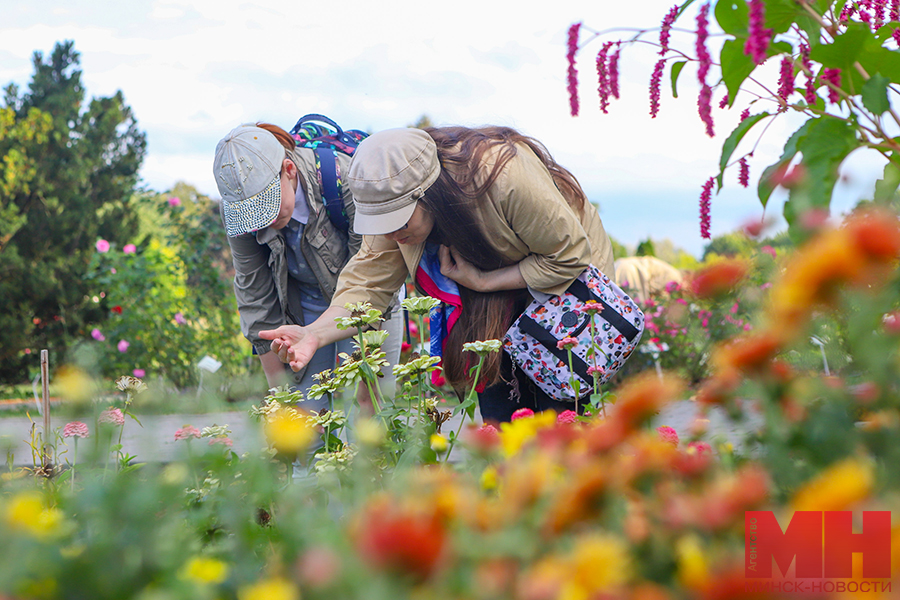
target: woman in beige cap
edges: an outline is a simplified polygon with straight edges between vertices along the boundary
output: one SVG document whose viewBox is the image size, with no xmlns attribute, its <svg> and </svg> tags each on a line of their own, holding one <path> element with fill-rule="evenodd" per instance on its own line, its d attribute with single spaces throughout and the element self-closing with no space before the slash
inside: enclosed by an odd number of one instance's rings
<svg viewBox="0 0 900 600">
<path fill-rule="evenodd" d="M 287 384 L 304 392 L 315 383 L 311 375 L 335 366 L 338 352 L 353 352 L 349 340 L 336 340 L 323 345 L 307 360 L 308 364 L 291 372 L 271 349 L 271 342 L 260 337 L 260 332 L 288 324 L 301 325 L 315 321 L 329 306 L 336 287 L 339 272 L 359 247 L 360 235 L 343 231 L 331 222 L 324 205 L 317 175 L 315 154 L 312 149 L 297 147 L 289 134 L 278 126 L 260 123 L 239 126 L 227 134 L 217 145 L 214 166 L 214 175 L 222 200 L 222 214 L 235 269 L 234 289 L 239 311 L 242 331 L 261 361 L 269 386 Z M 395 343 L 384 347 L 390 362 L 395 364 L 399 356 L 400 318 L 392 322 Z M 349 192 L 344 185 L 343 198 L 345 210 L 352 223 L 354 208 Z M 327 407 L 327 397 L 303 404 L 305 408 L 317 411 Z M 337 166 L 345 172 L 349 169 L 349 156 L 336 154 Z"/>
<path fill-rule="evenodd" d="M 395 291 L 412 275 L 419 291 L 432 290 L 442 277 L 455 282 L 461 307 L 447 322 L 452 325 L 442 343 L 444 376 L 457 390 L 466 386 L 467 368 L 477 360 L 461 350 L 465 342 L 501 338 L 533 297 L 542 298 L 561 293 L 592 263 L 605 273 L 613 273 L 613 249 L 596 210 L 589 202 L 574 176 L 556 163 L 540 143 L 506 127 L 467 128 L 449 127 L 425 129 L 396 129 L 377 132 L 362 142 L 352 160 L 348 180 L 356 209 L 354 230 L 364 236 L 361 248 L 341 274 L 332 303 L 319 319 L 307 327 L 285 327 L 259 333 L 262 338 L 273 340 L 272 349 L 295 370 L 306 365 L 317 349 L 353 333 L 336 329 L 334 317 L 347 316 L 344 304 L 366 301 L 383 311 Z M 481 373 L 487 386 L 478 396 L 484 421 L 507 421 L 518 408 L 568 410 L 574 404 L 550 398 L 513 365 L 504 351 L 491 356 Z M 428 269 L 429 259 L 438 263 L 440 273 Z"/>
</svg>

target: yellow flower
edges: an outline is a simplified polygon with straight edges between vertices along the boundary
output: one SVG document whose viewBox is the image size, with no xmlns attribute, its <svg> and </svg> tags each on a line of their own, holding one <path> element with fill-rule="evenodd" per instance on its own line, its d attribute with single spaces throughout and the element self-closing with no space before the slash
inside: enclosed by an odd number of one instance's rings
<svg viewBox="0 0 900 600">
<path fill-rule="evenodd" d="M 305 450 L 309 447 L 315 437 L 316 433 L 301 414 L 290 408 L 285 408 L 276 412 L 265 425 L 265 434 L 268 441 L 278 452 L 286 455 L 295 454 Z"/>
<path fill-rule="evenodd" d="M 494 466 L 487 466 L 482 473 L 480 480 L 482 488 L 486 490 L 492 490 L 497 488 L 499 478 L 497 470 Z"/>
<path fill-rule="evenodd" d="M 874 468 L 871 461 L 858 458 L 849 458 L 834 464 L 799 489 L 792 499 L 792 511 L 836 511 L 849 510 L 852 506 L 868 497 L 872 489 L 874 481 Z"/>
<path fill-rule="evenodd" d="M 90 400 L 94 395 L 96 391 L 96 385 L 92 378 L 84 371 L 76 367 L 69 365 L 63 365 L 57 374 L 55 383 L 60 395 L 64 398 L 73 402 L 80 403 Z"/>
<path fill-rule="evenodd" d="M 378 420 L 370 418 L 361 419 L 356 423 L 355 432 L 359 443 L 364 446 L 375 447 L 379 446 L 385 441 L 385 432 L 384 428 Z"/>
<path fill-rule="evenodd" d="M 620 538 L 606 534 L 592 534 L 577 541 L 569 558 L 568 575 L 564 582 L 559 595 L 559 600 L 586 600 L 600 596 L 604 592 L 622 585 L 629 579 L 631 568 L 626 544 Z"/>
<path fill-rule="evenodd" d="M 218 584 L 224 581 L 228 577 L 229 571 L 229 567 L 227 563 L 213 558 L 200 556 L 193 558 L 184 565 L 179 573 L 179 578 L 202 584 Z"/>
<path fill-rule="evenodd" d="M 63 513 L 56 508 L 44 508 L 41 495 L 35 492 L 23 492 L 13 497 L 4 509 L 4 520 L 11 528 L 26 532 L 38 538 L 45 538 L 53 536 L 60 531 L 63 521 Z"/>
<path fill-rule="evenodd" d="M 273 578 L 240 588 L 238 592 L 238 600 L 300 600 L 301 596 L 300 591 L 296 585 L 292 582 L 282 578 Z"/>
<path fill-rule="evenodd" d="M 515 455 L 529 441 L 536 435 L 539 430 L 554 426 L 556 422 L 556 414 L 552 411 L 544 411 L 531 417 L 519 418 L 514 421 L 501 423 L 499 436 L 504 453 L 507 457 Z"/>
<path fill-rule="evenodd" d="M 688 588 L 697 589 L 701 588 L 709 581 L 708 561 L 702 549 L 699 538 L 695 535 L 688 535 L 679 539 L 676 544 L 676 552 L 678 567 L 678 577 L 681 583 Z"/>
<path fill-rule="evenodd" d="M 430 445 L 432 449 L 437 453 L 442 453 L 447 450 L 449 443 L 448 439 L 444 436 L 440 434 L 435 433 L 430 436 Z"/>
</svg>

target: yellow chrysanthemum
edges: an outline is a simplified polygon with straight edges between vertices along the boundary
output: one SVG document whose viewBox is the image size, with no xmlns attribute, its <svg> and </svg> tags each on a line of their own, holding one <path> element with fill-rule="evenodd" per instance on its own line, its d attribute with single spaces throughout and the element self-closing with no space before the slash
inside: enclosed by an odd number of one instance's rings
<svg viewBox="0 0 900 600">
<path fill-rule="evenodd" d="M 203 556 L 193 558 L 184 565 L 178 575 L 183 579 L 202 584 L 218 584 L 224 581 L 228 576 L 229 572 L 229 568 L 228 564 L 220 560 Z"/>
<path fill-rule="evenodd" d="M 522 447 L 536 435 L 539 430 L 552 427 L 556 424 L 556 414 L 552 410 L 538 413 L 533 416 L 517 419 L 511 422 L 501 423 L 499 435 L 504 454 L 508 457 L 517 454 Z"/>
<path fill-rule="evenodd" d="M 437 453 L 442 453 L 446 451 L 449 445 L 448 439 L 444 436 L 440 434 L 435 433 L 430 436 L 430 445 L 433 451 Z"/>
<path fill-rule="evenodd" d="M 4 521 L 13 529 L 23 531 L 39 538 L 51 537 L 60 531 L 63 521 L 63 513 L 56 508 L 44 508 L 41 495 L 35 492 L 23 492 L 13 497 L 5 507 L 4 514 Z"/>
<path fill-rule="evenodd" d="M 559 595 L 559 600 L 587 600 L 622 585 L 628 581 L 631 570 L 627 545 L 617 537 L 605 534 L 595 534 L 584 537 L 577 542 L 571 553 L 567 570 L 568 577 L 565 581 Z"/>
<path fill-rule="evenodd" d="M 278 410 L 268 421 L 265 427 L 265 432 L 268 443 L 281 453 L 289 455 L 298 453 L 307 449 L 317 435 L 304 416 L 289 408 Z"/>
<path fill-rule="evenodd" d="M 292 582 L 282 578 L 274 578 L 261 581 L 251 585 L 240 588 L 238 592 L 238 600 L 300 600 L 301 596 L 299 588 Z"/>
<path fill-rule="evenodd" d="M 709 581 L 709 573 L 708 562 L 701 546 L 699 538 L 695 535 L 688 535 L 679 539 L 676 544 L 676 552 L 678 568 L 678 579 L 684 586 L 694 589 L 702 588 Z"/>
<path fill-rule="evenodd" d="M 855 504 L 868 497 L 872 489 L 874 481 L 874 466 L 870 461 L 857 458 L 850 458 L 836 463 L 800 488 L 794 496 L 791 504 L 794 511 L 837 511 L 848 510 Z"/>
</svg>

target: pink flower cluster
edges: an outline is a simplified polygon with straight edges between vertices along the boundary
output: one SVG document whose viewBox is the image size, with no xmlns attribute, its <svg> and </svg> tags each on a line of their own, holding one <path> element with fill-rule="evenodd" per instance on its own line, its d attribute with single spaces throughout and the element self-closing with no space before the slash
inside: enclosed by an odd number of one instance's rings
<svg viewBox="0 0 900 600">
<path fill-rule="evenodd" d="M 578 422 L 578 416 L 576 412 L 571 410 L 567 410 L 560 413 L 557 417 L 557 424 L 573 424 Z"/>
<path fill-rule="evenodd" d="M 714 178 L 710 177 L 704 184 L 700 198 L 700 230 L 702 239 L 710 239 L 710 213 L 711 191 L 714 184 Z"/>
<path fill-rule="evenodd" d="M 760 64 L 766 60 L 768 47 L 772 37 L 772 30 L 765 28 L 765 6 L 763 0 L 750 0 L 749 5 L 749 15 L 748 38 L 745 44 L 744 53 L 752 58 L 755 64 Z"/>
<path fill-rule="evenodd" d="M 98 341 L 105 341 L 106 338 L 100 330 L 96 328 L 94 328 L 91 332 L 91 334 L 92 338 Z"/>
<path fill-rule="evenodd" d="M 107 423 L 119 426 L 124 426 L 124 415 L 120 409 L 116 408 L 108 408 L 99 415 L 98 420 L 99 423 Z"/>
<path fill-rule="evenodd" d="M 672 7 L 664 18 L 661 26 L 659 39 L 660 47 L 659 55 L 662 56 L 668 51 L 669 47 L 670 31 L 673 24 L 678 13 L 679 7 L 678 5 Z"/>
<path fill-rule="evenodd" d="M 612 94 L 612 84 L 608 64 L 608 53 L 614 42 L 605 42 L 602 46 L 596 58 L 596 67 L 598 79 L 598 92 L 600 100 L 600 106 L 601 110 L 604 114 L 608 113 L 607 109 L 609 104 L 609 99 Z M 614 87 L 618 88 L 618 82 L 616 82 Z"/>
<path fill-rule="evenodd" d="M 889 14 L 889 18 L 891 22 L 900 21 L 900 0 L 891 0 L 891 4 Z"/>
<path fill-rule="evenodd" d="M 712 62 L 711 57 L 706 47 L 706 40 L 708 36 L 708 13 L 711 5 L 707 2 L 701 8 L 696 17 L 697 31 L 695 47 L 699 63 L 698 72 L 698 80 L 701 85 L 701 89 L 698 99 L 698 112 L 706 128 L 707 136 L 714 137 L 714 128 L 711 103 L 712 99 L 712 90 L 706 82 L 707 75 Z"/>
<path fill-rule="evenodd" d="M 665 59 L 661 59 L 655 64 L 650 83 L 650 114 L 651 118 L 655 118 L 659 112 L 660 90 L 663 71 L 665 64 Z"/>
<path fill-rule="evenodd" d="M 569 95 L 570 110 L 571 116 L 578 116 L 579 112 L 579 103 L 577 85 L 578 85 L 577 70 L 575 63 L 575 58 L 578 48 L 578 42 L 579 34 L 582 22 L 571 25 L 568 31 L 567 50 L 568 71 L 567 72 L 567 87 Z"/>
<path fill-rule="evenodd" d="M 657 431 L 661 439 L 666 442 L 672 445 L 677 447 L 679 443 L 679 437 L 675 429 L 669 426 L 661 426 L 657 427 Z"/>
<path fill-rule="evenodd" d="M 810 48 L 806 43 L 800 43 L 800 56 L 803 69 L 807 77 L 805 85 L 804 99 L 806 100 L 807 104 L 814 105 L 818 98 L 816 93 L 815 78 L 812 69 L 812 64 L 810 58 Z"/>
<path fill-rule="evenodd" d="M 787 99 L 794 91 L 794 79 L 793 62 L 790 57 L 784 57 L 781 62 L 780 71 L 778 95 L 780 99 L 784 102 L 779 108 L 779 112 L 785 112 L 787 109 Z"/>
<path fill-rule="evenodd" d="M 824 68 L 822 75 L 822 79 L 831 84 L 828 89 L 828 98 L 831 103 L 835 104 L 839 104 L 840 100 L 840 95 L 836 88 L 841 88 L 841 69 L 837 68 Z"/>
<path fill-rule="evenodd" d="M 739 184 L 746 188 L 749 186 L 749 164 L 746 156 L 740 159 L 739 164 Z"/>
<path fill-rule="evenodd" d="M 587 374 L 593 377 L 593 376 L 602 377 L 605 371 L 604 367 L 597 365 L 590 365 L 587 369 Z"/>
<path fill-rule="evenodd" d="M 193 438 L 200 438 L 201 434 L 200 430 L 186 423 L 182 428 L 177 430 L 174 435 L 176 441 L 183 440 L 189 440 Z"/>
<path fill-rule="evenodd" d="M 517 410 L 512 414 L 511 419 L 513 421 L 523 418 L 533 417 L 535 413 L 533 410 L 526 408 L 522 408 Z"/>
<path fill-rule="evenodd" d="M 233 446 L 233 440 L 226 436 L 217 436 L 209 439 L 208 446 L 218 445 L 222 445 L 229 448 Z"/>
<path fill-rule="evenodd" d="M 99 239 L 96 243 L 96 247 L 97 251 L 101 253 L 105 253 L 109 251 L 110 245 L 108 241 L 104 239 Z"/>
<path fill-rule="evenodd" d="M 578 339 L 571 337 L 566 337 L 558 341 L 557 345 L 558 349 L 570 349 L 578 345 Z"/>
<path fill-rule="evenodd" d="M 68 423 L 64 426 L 62 434 L 63 438 L 75 437 L 80 438 L 85 438 L 89 436 L 89 431 L 87 425 L 82 422 L 76 421 Z"/>
</svg>

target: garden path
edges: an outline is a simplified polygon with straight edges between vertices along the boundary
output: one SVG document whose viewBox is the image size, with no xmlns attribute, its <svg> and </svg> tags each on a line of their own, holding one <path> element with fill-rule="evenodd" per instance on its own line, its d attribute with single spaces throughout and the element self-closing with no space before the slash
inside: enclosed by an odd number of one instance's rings
<svg viewBox="0 0 900 600">
<path fill-rule="evenodd" d="M 125 425 L 122 442 L 124 451 L 137 457 L 137 462 L 167 462 L 177 458 L 180 449 L 174 438 L 174 432 L 188 423 L 199 429 L 213 425 L 228 425 L 232 432 L 233 450 L 239 454 L 261 447 L 263 443 L 259 424 L 244 411 L 234 411 L 200 414 L 145 415 L 140 417 L 143 427 L 128 419 Z M 702 437 L 716 447 L 718 442 L 730 442 L 740 452 L 744 434 L 761 423 L 759 415 L 751 410 L 747 411 L 742 421 L 731 420 L 722 410 L 715 408 L 708 413 L 707 433 Z M 0 462 L 7 453 L 7 449 L 12 452 L 14 466 L 32 466 L 32 459 L 28 441 L 30 437 L 31 421 L 26 417 L 0 417 Z M 683 440 L 689 438 L 692 425 L 696 418 L 696 403 L 690 400 L 684 400 L 667 405 L 653 421 L 653 426 L 666 425 L 673 427 Z M 457 430 L 459 423 L 459 415 L 444 425 L 444 431 Z M 57 419 L 50 424 L 52 429 L 60 428 L 65 424 Z M 37 417 L 38 428 L 42 421 Z"/>
</svg>

